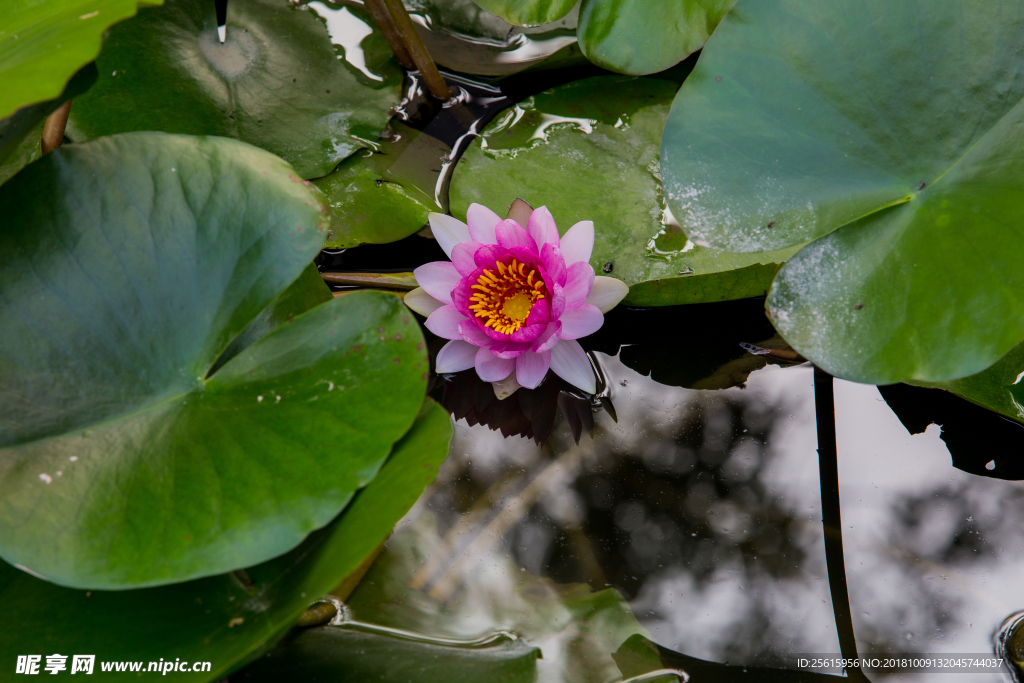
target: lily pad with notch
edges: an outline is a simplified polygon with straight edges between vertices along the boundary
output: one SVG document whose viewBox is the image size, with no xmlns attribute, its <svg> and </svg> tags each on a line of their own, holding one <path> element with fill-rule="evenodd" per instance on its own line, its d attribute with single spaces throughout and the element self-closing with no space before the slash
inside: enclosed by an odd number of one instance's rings
<svg viewBox="0 0 1024 683">
<path fill-rule="evenodd" d="M 20 627 L 10 630 L 0 647 L 0 657 L 13 662 L 17 655 L 43 648 L 45 652 L 96 654 L 93 673 L 99 680 L 124 678 L 125 672 L 103 672 L 101 662 L 141 660 L 144 672 L 151 662 L 211 662 L 210 672 L 172 671 L 163 673 L 167 680 L 215 681 L 267 649 L 277 639 L 284 635 L 312 601 L 333 589 L 371 555 L 432 480 L 447 455 L 452 429 L 449 416 L 428 398 L 411 429 L 395 445 L 376 478 L 360 491 L 340 516 L 286 554 L 240 572 L 204 578 L 176 585 L 127 591 L 86 591 L 55 586 L 0 562 L 0 619 Z"/>
<path fill-rule="evenodd" d="M 0 186 L 0 210 L 8 222 L 0 238 L 0 328 L 0 521 L 0 556 L 63 586 L 120 589 L 171 583 L 248 566 L 286 552 L 329 521 L 373 478 L 394 442 L 409 428 L 421 404 L 428 366 L 418 327 L 396 296 L 375 292 L 357 293 L 319 305 L 254 342 L 211 375 L 210 370 L 227 347 L 307 266 L 323 244 L 324 212 L 320 195 L 277 156 L 229 139 L 132 133 L 61 147 Z"/>
<path fill-rule="evenodd" d="M 359 8 L 346 9 L 346 21 L 360 23 L 364 37 L 347 52 L 335 46 L 324 22 L 313 9 L 295 6 L 282 0 L 257 0 L 228 3 L 227 40 L 222 45 L 218 39 L 214 3 L 203 0 L 168 0 L 163 7 L 143 9 L 136 18 L 112 28 L 97 63 L 101 76 L 92 90 L 73 105 L 68 131 L 72 140 L 79 141 L 116 133 L 145 130 L 232 137 L 258 146 L 286 159 L 304 179 L 327 175 L 344 159 L 362 147 L 372 147 L 400 97 L 401 72 L 382 36 Z M 358 48 L 358 60 L 351 54 Z"/>
<path fill-rule="evenodd" d="M 678 81 L 655 77 L 598 76 L 563 85 L 525 100 L 484 129 L 481 143 L 470 146 L 456 167 L 450 189 L 452 214 L 463 219 L 470 203 L 480 203 L 503 215 L 515 192 L 536 207 L 548 206 L 564 234 L 576 221 L 593 220 L 596 234 L 591 264 L 597 273 L 617 277 L 631 287 L 624 305 L 655 306 L 708 302 L 764 296 L 780 265 L 791 251 L 762 254 L 734 254 L 694 245 L 681 233 L 664 207 L 659 170 L 659 143 L 670 104 L 678 88 Z"/>
<path fill-rule="evenodd" d="M 669 207 L 694 242 L 748 254 L 806 245 L 779 271 L 767 303 L 777 329 L 796 350 L 833 375 L 870 384 L 948 381 L 981 372 L 1024 339 L 1024 276 L 1016 265 L 1024 255 L 1024 207 L 1018 190 L 1023 178 L 1024 79 L 1020 78 L 1024 23 L 1024 1 L 976 5 L 953 0 L 930 3 L 928 10 L 880 1 L 819 3 L 812 0 L 740 0 L 709 40 L 693 73 L 679 91 L 662 138 L 663 172 Z"/>
</svg>

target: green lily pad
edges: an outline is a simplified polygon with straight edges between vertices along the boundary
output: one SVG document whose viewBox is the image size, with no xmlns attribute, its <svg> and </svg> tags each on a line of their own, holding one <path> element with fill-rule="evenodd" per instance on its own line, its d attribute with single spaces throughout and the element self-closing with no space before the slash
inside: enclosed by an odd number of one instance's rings
<svg viewBox="0 0 1024 683">
<path fill-rule="evenodd" d="M 618 73 L 641 75 L 662 71 L 678 63 L 703 46 L 720 21 L 737 0 L 669 0 L 660 2 L 655 12 L 647 0 L 583 0 L 580 13 L 578 32 L 579 43 L 584 54 L 595 64 Z"/>
<path fill-rule="evenodd" d="M 944 389 L 983 407 L 999 413 L 1016 421 L 1024 423 L 1024 385 L 1020 384 L 1024 376 L 1024 342 L 1014 348 L 992 366 L 980 373 L 959 379 L 940 382 L 926 382 L 912 381 L 907 383 L 912 385 Z"/>
<path fill-rule="evenodd" d="M 386 548 L 348 600 L 354 620 L 443 637 L 474 638 L 504 630 L 513 632 L 530 644 L 538 645 L 544 654 L 537 664 L 539 680 L 555 680 L 573 683 L 617 680 L 618 670 L 611 654 L 633 634 L 646 634 L 622 596 L 614 588 L 593 592 L 589 586 L 581 584 L 562 585 L 528 574 L 500 553 L 482 556 L 474 569 L 472 564 L 460 574 L 459 567 L 466 558 L 440 538 L 433 515 L 426 511 L 396 531 Z"/>
<path fill-rule="evenodd" d="M 0 659 L 13 665 L 17 655 L 29 653 L 94 654 L 96 658 L 93 675 L 98 680 L 122 680 L 126 673 L 102 672 L 102 662 L 139 661 L 144 671 L 150 661 L 211 662 L 209 673 L 168 672 L 165 680 L 218 681 L 240 662 L 248 659 L 289 628 L 311 602 L 329 591 L 368 557 L 421 494 L 447 455 L 452 430 L 449 415 L 429 399 L 411 430 L 396 444 L 377 477 L 358 493 L 342 515 L 328 526 L 316 532 L 291 552 L 235 575 L 221 575 L 170 586 L 129 591 L 87 591 L 59 587 L 0 563 L 0 619 L 12 626 L 0 646 Z"/>
<path fill-rule="evenodd" d="M 668 69 L 702 47 L 736 0 L 670 0 L 659 3 L 655 11 L 646 0 L 581 0 L 577 31 L 580 49 L 590 61 L 608 70 L 631 75 L 647 75 Z M 481 7 L 513 24 L 531 26 L 552 22 L 565 16 L 577 4 L 571 0 L 475 0 Z"/>
<path fill-rule="evenodd" d="M 664 205 L 659 170 L 659 140 L 678 83 L 655 77 L 600 76 L 563 85 L 522 102 L 483 130 L 482 142 L 471 146 L 456 166 L 451 185 L 450 199 L 452 214 L 464 220 L 470 203 L 487 205 L 501 215 L 517 195 L 536 206 L 548 206 L 563 233 L 579 220 L 593 220 L 596 233 L 591 263 L 598 275 L 606 274 L 623 280 L 631 289 L 624 303 L 641 307 L 728 300 L 764 295 L 779 267 L 790 252 L 744 255 L 696 246 L 681 233 Z"/>
<path fill-rule="evenodd" d="M 487 11 L 513 24 L 521 26 L 536 26 L 557 21 L 569 13 L 575 5 L 578 0 L 475 0 L 478 5 Z"/>
<path fill-rule="evenodd" d="M 441 208 L 419 188 L 433 188 L 441 165 L 440 158 L 452 150 L 439 140 L 398 122 L 391 124 L 393 141 L 384 142 L 376 151 L 368 149 L 347 159 L 331 174 L 313 182 L 328 196 L 329 228 L 325 247 L 332 249 L 347 248 L 364 243 L 387 243 L 407 237 L 426 226 L 429 213 Z M 403 175 L 403 170 L 422 171 L 422 178 L 410 178 Z"/>
<path fill-rule="evenodd" d="M 401 72 L 382 36 L 360 10 L 344 8 L 337 21 L 365 36 L 353 46 L 342 29 L 336 27 L 337 42 L 349 42 L 349 49 L 334 46 L 324 22 L 312 8 L 298 8 L 285 0 L 257 0 L 228 3 L 227 42 L 218 42 L 214 3 L 206 0 L 170 0 L 162 7 L 142 10 L 136 18 L 112 28 L 97 63 L 101 77 L 89 93 L 74 103 L 69 124 L 69 137 L 77 141 L 121 132 L 145 130 L 232 137 L 269 150 L 291 163 L 302 178 L 323 177 L 353 152 L 375 142 L 400 96 Z"/>
<path fill-rule="evenodd" d="M 249 346 L 210 377 L 209 371 L 228 345 L 302 271 L 321 247 L 323 210 L 319 193 L 302 182 L 283 161 L 254 147 L 226 139 L 135 133 L 64 147 L 31 165 L 0 188 L 0 210 L 8 219 L 0 240 L 0 329 L 0 521 L 0 555 L 55 582 L 76 587 L 123 588 L 169 583 L 250 565 L 291 549 L 313 530 L 326 524 L 375 473 L 391 446 L 410 425 L 422 399 L 427 365 L 419 329 L 396 296 L 367 291 L 320 305 Z"/>
<path fill-rule="evenodd" d="M 417 29 L 427 49 L 438 65 L 457 72 L 494 77 L 503 77 L 528 69 L 545 69 L 589 64 L 577 45 L 576 33 L 577 13 L 571 12 L 555 21 L 526 27 L 514 25 L 483 9 L 473 0 L 406 0 L 405 4 L 417 23 Z"/>
<path fill-rule="evenodd" d="M 646 638 L 639 634 L 635 634 L 625 641 L 616 652 L 612 655 L 621 673 L 623 678 L 641 676 L 650 672 L 664 668 L 656 645 Z M 659 679 L 654 679 L 653 683 L 676 683 L 678 678 L 674 676 L 669 676 Z"/>
<path fill-rule="evenodd" d="M 740 1 L 718 28 L 674 103 L 663 141 L 663 171 L 670 208 L 695 242 L 745 253 L 784 248 L 813 240 L 780 271 L 767 302 L 776 327 L 794 348 L 833 375 L 878 385 L 907 380 L 944 381 L 979 373 L 1024 339 L 1024 277 L 1016 266 L 1024 246 L 1017 234 L 1024 212 L 1018 189 L 1024 179 L 1024 79 L 1018 78 L 1024 30 L 1024 2 L 971 4 L 950 0 L 930 4 L 926 13 L 910 5 L 879 2 L 856 5 L 795 0 Z"/>
<path fill-rule="evenodd" d="M 311 263 L 304 269 L 299 277 L 273 300 L 228 346 L 215 363 L 209 374 L 215 373 L 222 365 L 259 339 L 284 324 L 292 321 L 296 316 L 333 299 L 332 292 L 321 276 L 317 267 Z"/>
<path fill-rule="evenodd" d="M 15 0 L 5 5 L 3 26 L 0 30 L 0 96 L 0 120 L 8 118 L 19 109 L 58 98 L 76 73 L 95 59 L 99 52 L 104 32 L 111 25 L 136 14 L 137 7 L 160 4 L 160 0 Z"/>
<path fill-rule="evenodd" d="M 45 120 L 39 120 L 34 126 L 26 130 L 17 143 L 9 146 L 5 151 L 7 155 L 5 159 L 0 162 L 0 186 L 23 168 L 41 156 L 41 149 L 40 142 Z"/>
<path fill-rule="evenodd" d="M 360 632 L 332 626 L 327 626 L 294 633 L 280 646 L 234 676 L 243 683 L 277 683 L 283 680 L 336 680 L 373 681 L 378 683 L 492 683 L 499 680 L 508 683 L 534 683 L 537 679 L 537 659 L 540 651 L 520 640 L 500 642 L 486 647 L 458 647 L 411 641 L 386 635 Z"/>
</svg>

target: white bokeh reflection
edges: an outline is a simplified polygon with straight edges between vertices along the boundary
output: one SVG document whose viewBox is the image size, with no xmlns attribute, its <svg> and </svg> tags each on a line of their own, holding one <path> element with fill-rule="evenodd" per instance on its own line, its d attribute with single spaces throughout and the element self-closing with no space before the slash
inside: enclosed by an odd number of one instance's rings
<svg viewBox="0 0 1024 683">
<path fill-rule="evenodd" d="M 932 425 L 923 433 L 911 436 L 874 387 L 836 380 L 836 415 L 845 556 L 855 630 L 861 651 L 884 651 L 886 643 L 900 653 L 992 653 L 992 635 L 1005 617 L 1024 606 L 1021 566 L 1024 562 L 1024 482 L 1010 482 L 967 474 L 953 467 L 938 426 Z M 889 676 L 893 680 L 987 683 L 1010 680 L 1007 675 L 974 673 L 907 674 Z"/>
</svg>

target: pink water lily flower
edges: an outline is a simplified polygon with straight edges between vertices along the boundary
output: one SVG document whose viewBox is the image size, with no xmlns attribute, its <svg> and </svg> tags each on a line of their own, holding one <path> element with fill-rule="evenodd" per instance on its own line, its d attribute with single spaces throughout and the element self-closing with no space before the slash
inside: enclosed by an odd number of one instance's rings
<svg viewBox="0 0 1024 683">
<path fill-rule="evenodd" d="M 594 229 L 592 221 L 577 222 L 560 238 L 555 221 L 546 206 L 533 210 L 525 227 L 511 219 L 503 219 L 485 206 L 473 203 L 467 212 L 468 225 L 450 216 L 434 213 L 429 216 L 432 233 L 451 261 L 427 263 L 413 271 L 420 288 L 409 293 L 405 300 L 409 307 L 427 317 L 426 328 L 449 341 L 438 354 L 435 367 L 440 374 L 473 368 L 484 381 L 535 389 L 549 370 L 588 393 L 596 392 L 594 373 L 584 350 L 576 340 L 597 331 L 603 324 L 603 314 L 615 306 L 629 292 L 625 284 L 615 278 L 597 277 L 589 263 L 594 243 Z"/>
</svg>

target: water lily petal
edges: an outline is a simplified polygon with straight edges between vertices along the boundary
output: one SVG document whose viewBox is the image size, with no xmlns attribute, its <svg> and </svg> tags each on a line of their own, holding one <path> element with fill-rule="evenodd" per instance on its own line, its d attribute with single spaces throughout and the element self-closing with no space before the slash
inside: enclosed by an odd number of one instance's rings
<svg viewBox="0 0 1024 683">
<path fill-rule="evenodd" d="M 498 245 L 505 248 L 520 247 L 526 248 L 533 253 L 537 253 L 537 248 L 535 242 L 526 229 L 521 226 L 515 221 L 506 219 L 497 225 L 495 232 Z"/>
<path fill-rule="evenodd" d="M 571 227 L 561 239 L 560 247 L 567 266 L 580 262 L 588 262 L 592 254 L 594 243 L 594 226 L 592 221 L 581 221 Z"/>
<path fill-rule="evenodd" d="M 473 311 L 469 308 L 470 300 L 469 298 L 472 294 L 471 284 L 475 281 L 471 277 L 462 278 L 452 291 L 452 302 L 461 313 L 469 318 L 475 317 Z"/>
<path fill-rule="evenodd" d="M 502 219 L 493 211 L 482 205 L 474 203 L 469 206 L 467 214 L 468 231 L 472 240 L 484 244 L 493 245 L 497 244 L 495 229 Z"/>
<path fill-rule="evenodd" d="M 458 244 L 470 240 L 470 234 L 466 224 L 449 215 L 437 213 L 429 213 L 428 218 L 431 230 L 436 240 L 446 254 L 451 258 L 453 248 Z"/>
<path fill-rule="evenodd" d="M 540 353 L 549 351 L 560 342 L 561 324 L 558 320 L 547 325 L 542 333 L 533 343 L 531 348 L 533 352 Z"/>
<path fill-rule="evenodd" d="M 547 275 L 554 282 L 564 287 L 566 283 L 567 275 L 567 270 L 564 258 L 558 246 L 550 243 L 545 243 L 541 250 L 541 259 Z"/>
<path fill-rule="evenodd" d="M 547 326 L 547 322 L 533 325 L 528 325 L 521 327 L 510 335 L 512 342 L 532 342 L 538 338 L 543 332 Z"/>
<path fill-rule="evenodd" d="M 478 347 L 472 345 L 460 340 L 450 341 L 440 350 L 436 359 L 435 368 L 437 373 L 444 374 L 462 371 L 474 367 Z"/>
<path fill-rule="evenodd" d="M 476 349 L 475 362 L 475 366 L 478 376 L 483 380 L 489 382 L 499 381 L 505 379 L 512 372 L 517 362 L 513 359 L 505 359 L 497 357 L 486 347 L 471 347 Z"/>
<path fill-rule="evenodd" d="M 499 358 L 504 359 L 514 359 L 530 349 L 530 343 L 519 343 L 512 341 L 504 341 L 502 342 L 493 343 L 488 347 L 493 354 Z"/>
<path fill-rule="evenodd" d="M 473 320 L 465 319 L 459 325 L 459 331 L 463 340 L 476 346 L 486 346 L 492 344 L 493 340 L 481 330 L 479 325 Z"/>
<path fill-rule="evenodd" d="M 477 267 L 475 260 L 476 253 L 486 245 L 476 241 L 468 241 L 457 244 L 453 249 L 451 255 L 452 261 L 456 268 L 462 276 L 469 276 Z"/>
<path fill-rule="evenodd" d="M 551 370 L 564 380 L 590 394 L 596 393 L 596 380 L 588 358 L 579 343 L 573 340 L 561 340 L 551 351 Z"/>
<path fill-rule="evenodd" d="M 551 300 L 551 319 L 556 320 L 560 318 L 565 310 L 566 306 L 566 299 L 564 289 L 557 284 L 552 285 Z"/>
<path fill-rule="evenodd" d="M 516 358 L 516 380 L 522 386 L 529 389 L 535 389 L 544 378 L 551 364 L 551 354 L 548 350 L 540 353 L 529 351 Z"/>
<path fill-rule="evenodd" d="M 551 244 L 556 247 L 559 246 L 559 235 L 555 221 L 552 215 L 545 205 L 534 210 L 529 219 L 527 229 L 539 249 L 543 249 L 544 244 Z"/>
<path fill-rule="evenodd" d="M 445 304 L 431 296 L 421 287 L 417 287 L 409 292 L 403 297 L 403 301 L 410 309 L 419 314 L 426 317 Z"/>
<path fill-rule="evenodd" d="M 590 304 L 585 303 L 577 309 L 563 313 L 559 320 L 562 326 L 561 339 L 577 339 L 594 333 L 603 325 L 604 317 L 600 310 Z"/>
<path fill-rule="evenodd" d="M 452 291 L 459 283 L 461 276 L 453 264 L 449 262 L 437 261 L 425 264 L 415 269 L 413 273 L 419 286 L 425 290 L 432 297 L 446 304 L 453 304 Z"/>
<path fill-rule="evenodd" d="M 606 313 L 612 309 L 625 298 L 629 291 L 628 285 L 614 277 L 599 276 L 595 279 L 586 303 L 591 304 L 598 308 L 602 313 Z"/>
<path fill-rule="evenodd" d="M 509 256 L 509 250 L 502 247 L 490 245 L 485 245 L 476 251 L 474 255 L 474 261 L 478 267 L 493 269 L 497 261 Z"/>
<path fill-rule="evenodd" d="M 526 326 L 545 325 L 552 320 L 550 301 L 546 298 L 535 302 L 525 322 Z"/>
<path fill-rule="evenodd" d="M 454 305 L 446 305 L 433 312 L 427 319 L 425 323 L 425 327 L 438 336 L 450 340 L 459 340 L 463 338 L 460 332 L 460 323 L 464 321 L 468 321 L 467 317 L 458 311 Z"/>
<path fill-rule="evenodd" d="M 564 291 L 566 299 L 566 310 L 574 310 L 586 302 L 591 292 L 595 278 L 594 269 L 586 262 L 577 262 L 568 268 Z"/>
</svg>

